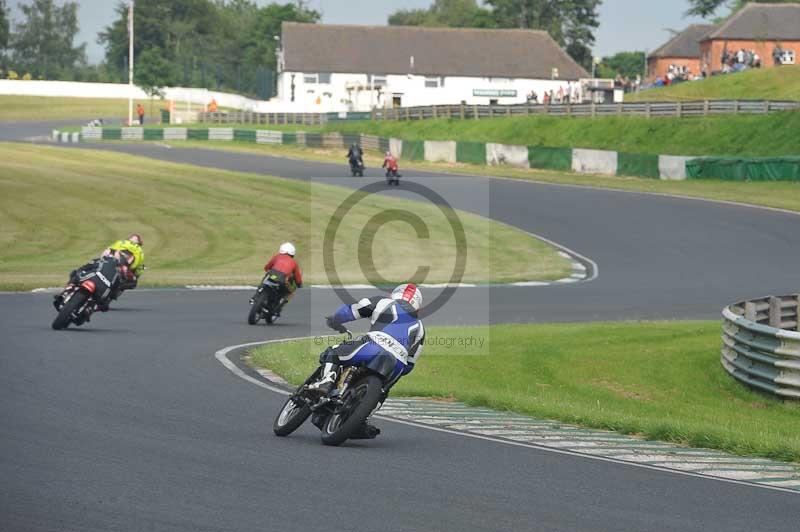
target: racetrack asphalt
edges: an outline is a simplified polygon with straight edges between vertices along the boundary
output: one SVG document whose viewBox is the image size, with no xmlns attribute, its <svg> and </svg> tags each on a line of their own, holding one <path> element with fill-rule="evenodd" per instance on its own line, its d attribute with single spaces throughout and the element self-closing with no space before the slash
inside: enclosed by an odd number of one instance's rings
<svg viewBox="0 0 800 532">
<path fill-rule="evenodd" d="M 236 378 L 214 359 L 213 352 L 227 345 L 323 332 L 321 319 L 337 302 L 330 290 L 302 290 L 275 327 L 245 325 L 248 292 L 164 290 L 127 293 L 108 314 L 99 314 L 81 328 L 56 333 L 48 328 L 54 314 L 47 294 L 0 294 L 0 530 L 160 531 L 345 530 L 546 530 L 613 531 L 674 530 L 720 531 L 791 530 L 800 518 L 800 497 L 793 494 L 470 439 L 382 421 L 383 434 L 376 440 L 332 448 L 321 446 L 317 430 L 307 425 L 287 439 L 272 437 L 271 424 L 285 398 Z M 722 305 L 745 297 L 796 291 L 800 217 L 784 213 L 668 197 L 498 180 L 469 177 L 422 175 L 418 178 L 457 207 L 489 216 L 559 242 L 599 263 L 599 277 L 591 282 L 542 287 L 483 287 L 458 290 L 448 307 L 430 317 L 429 324 L 659 318 L 717 318 Z M 297 178 L 342 175 L 345 167 L 205 150 L 167 149 L 150 145 L 116 145 L 104 147 L 164 159 Z M 354 187 L 350 178 L 338 183 Z"/>
</svg>

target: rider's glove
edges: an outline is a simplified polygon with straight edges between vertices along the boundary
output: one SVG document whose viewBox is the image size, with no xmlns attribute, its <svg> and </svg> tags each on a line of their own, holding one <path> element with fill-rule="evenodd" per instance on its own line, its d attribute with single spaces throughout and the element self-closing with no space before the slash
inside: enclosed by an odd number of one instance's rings
<svg viewBox="0 0 800 532">
<path fill-rule="evenodd" d="M 342 333 L 346 332 L 346 328 L 341 324 L 336 321 L 333 316 L 326 316 L 326 325 L 330 328 L 338 332 Z"/>
</svg>

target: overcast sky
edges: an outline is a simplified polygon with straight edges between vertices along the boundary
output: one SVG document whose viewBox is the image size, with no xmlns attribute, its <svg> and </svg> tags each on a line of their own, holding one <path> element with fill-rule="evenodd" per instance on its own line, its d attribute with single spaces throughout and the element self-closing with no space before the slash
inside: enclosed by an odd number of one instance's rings
<svg viewBox="0 0 800 532">
<path fill-rule="evenodd" d="M 596 34 L 595 55 L 606 56 L 621 51 L 643 49 L 651 51 L 665 42 L 670 36 L 669 29 L 679 30 L 691 23 L 702 21 L 698 19 L 683 18 L 683 14 L 687 8 L 688 0 L 604 0 L 600 12 L 600 27 Z M 377 24 L 385 24 L 389 14 L 400 8 L 428 7 L 433 0 L 371 0 L 367 2 L 348 0 L 310 0 L 310 6 L 322 12 L 324 23 Z M 103 56 L 103 50 L 96 42 L 96 34 L 112 21 L 117 0 L 78 0 L 80 29 L 79 42 L 86 42 L 90 62 L 99 62 Z M 21 15 L 17 5 L 27 0 L 9 0 L 13 20 Z M 255 0 L 259 5 L 269 4 L 270 0 Z M 58 4 L 65 0 L 56 0 Z M 281 4 L 289 0 L 280 0 Z"/>
</svg>

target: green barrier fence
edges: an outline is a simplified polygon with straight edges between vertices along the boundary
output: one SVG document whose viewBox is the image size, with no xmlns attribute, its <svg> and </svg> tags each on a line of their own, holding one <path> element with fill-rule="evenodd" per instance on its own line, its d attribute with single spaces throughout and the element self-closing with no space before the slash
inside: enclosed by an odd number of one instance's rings
<svg viewBox="0 0 800 532">
<path fill-rule="evenodd" d="M 256 143 L 256 130 L 234 129 L 233 134 L 234 140 L 237 141 L 249 142 Z"/>
<path fill-rule="evenodd" d="M 617 175 L 622 176 L 634 176 L 660 179 L 659 160 L 659 155 L 643 154 L 637 154 L 618 152 L 618 162 Z"/>
<path fill-rule="evenodd" d="M 424 160 L 424 142 L 415 140 L 403 140 L 402 149 L 402 158 L 410 160 Z"/>
<path fill-rule="evenodd" d="M 121 128 L 102 128 L 102 140 L 120 140 L 122 132 L 121 133 Z"/>
<path fill-rule="evenodd" d="M 282 144 L 297 144 L 297 137 L 296 133 L 292 132 L 283 132 L 282 135 Z"/>
<path fill-rule="evenodd" d="M 187 140 L 209 140 L 209 129 L 187 129 Z"/>
<path fill-rule="evenodd" d="M 485 143 L 473 142 L 463 142 L 459 141 L 456 145 L 456 160 L 459 162 L 480 165 L 486 165 L 486 147 Z"/>
<path fill-rule="evenodd" d="M 529 157 L 529 161 L 531 168 L 536 168 L 558 170 L 571 170 L 572 166 L 572 150 L 568 148 L 555 148 L 535 146 L 528 147 Z"/>
<path fill-rule="evenodd" d="M 309 147 L 323 147 L 323 138 L 322 134 L 318 133 L 308 133 L 308 131 L 305 135 L 305 145 Z"/>
<path fill-rule="evenodd" d="M 145 128 L 143 131 L 143 140 L 164 140 L 164 130 L 160 128 Z"/>
<path fill-rule="evenodd" d="M 800 181 L 800 156 L 796 157 L 743 158 L 731 157 L 711 157 L 694 159 L 687 162 L 687 178 L 700 179 L 706 178 L 743 181 Z"/>
</svg>

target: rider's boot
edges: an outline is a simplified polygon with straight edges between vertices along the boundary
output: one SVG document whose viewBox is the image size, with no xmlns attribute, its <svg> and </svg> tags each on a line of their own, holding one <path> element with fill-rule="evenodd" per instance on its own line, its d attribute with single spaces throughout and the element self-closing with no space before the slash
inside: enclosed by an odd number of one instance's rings
<svg viewBox="0 0 800 532">
<path fill-rule="evenodd" d="M 364 422 L 359 429 L 356 430 L 352 436 L 350 436 L 350 439 L 373 439 L 381 433 L 380 429 L 371 424 L 367 418 Z"/>
<path fill-rule="evenodd" d="M 320 396 L 327 396 L 332 390 L 335 384 L 338 374 L 338 365 L 331 363 L 325 363 L 323 369 L 321 378 L 317 381 L 308 385 L 307 390 Z"/>
</svg>

